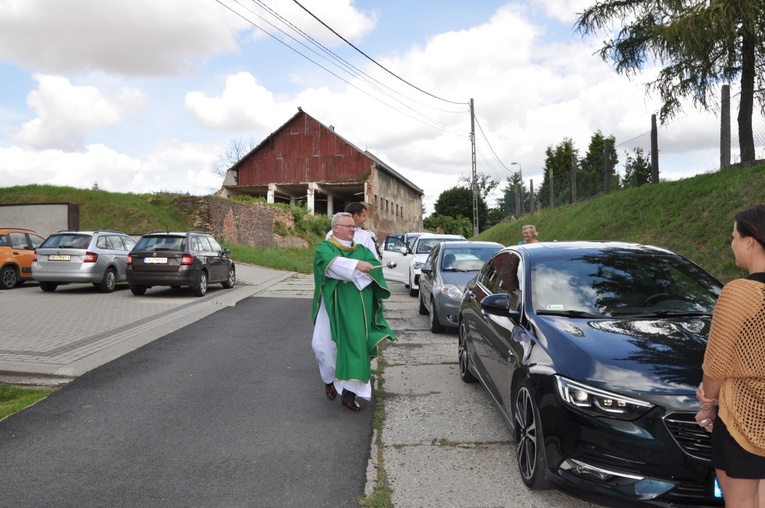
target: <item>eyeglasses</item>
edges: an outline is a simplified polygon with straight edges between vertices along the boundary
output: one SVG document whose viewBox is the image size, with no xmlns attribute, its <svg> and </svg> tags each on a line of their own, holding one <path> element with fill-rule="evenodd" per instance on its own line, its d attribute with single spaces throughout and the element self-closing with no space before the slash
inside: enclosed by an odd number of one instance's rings
<svg viewBox="0 0 765 508">
<path fill-rule="evenodd" d="M 348 225 L 340 224 L 336 224 L 337 227 L 342 227 L 351 228 L 355 229 L 357 227 L 354 225 Z"/>
</svg>

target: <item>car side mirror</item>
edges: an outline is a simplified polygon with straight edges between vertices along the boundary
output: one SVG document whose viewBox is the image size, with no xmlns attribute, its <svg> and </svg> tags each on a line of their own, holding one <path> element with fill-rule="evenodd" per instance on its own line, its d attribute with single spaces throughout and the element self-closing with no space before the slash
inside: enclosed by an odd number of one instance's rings
<svg viewBox="0 0 765 508">
<path fill-rule="evenodd" d="M 402 247 L 398 250 L 405 256 L 406 256 L 408 252 L 408 249 L 406 247 Z"/>
<path fill-rule="evenodd" d="M 231 251 L 231 249 L 229 248 L 224 248 L 223 251 L 226 255 L 229 255 Z"/>
<path fill-rule="evenodd" d="M 421 268 L 421 272 L 424 274 L 432 274 L 432 266 L 430 265 L 423 265 Z"/>
<path fill-rule="evenodd" d="M 493 294 L 486 297 L 480 302 L 481 308 L 488 314 L 518 319 L 521 316 L 519 311 L 510 309 L 510 297 L 505 293 L 500 293 L 496 294 Z"/>
</svg>

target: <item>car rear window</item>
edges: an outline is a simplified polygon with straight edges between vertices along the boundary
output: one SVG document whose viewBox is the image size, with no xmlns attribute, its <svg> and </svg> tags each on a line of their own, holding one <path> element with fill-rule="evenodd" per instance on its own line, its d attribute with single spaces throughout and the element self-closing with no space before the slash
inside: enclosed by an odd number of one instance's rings
<svg viewBox="0 0 765 508">
<path fill-rule="evenodd" d="M 85 249 L 89 246 L 92 236 L 93 235 L 81 234 L 53 234 L 46 239 L 39 248 L 60 248 L 81 249 Z"/>
<path fill-rule="evenodd" d="M 184 250 L 184 241 L 185 237 L 181 236 L 150 236 L 140 238 L 135 247 L 134 250 L 141 251 L 177 251 Z"/>
</svg>

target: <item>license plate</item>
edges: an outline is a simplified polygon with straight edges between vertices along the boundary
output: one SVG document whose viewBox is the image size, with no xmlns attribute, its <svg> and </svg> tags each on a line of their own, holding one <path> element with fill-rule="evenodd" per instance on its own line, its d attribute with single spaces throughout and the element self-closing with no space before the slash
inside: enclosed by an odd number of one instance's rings
<svg viewBox="0 0 765 508">
<path fill-rule="evenodd" d="M 70 261 L 71 257 L 70 255 L 49 255 L 48 258 L 49 261 Z"/>
<path fill-rule="evenodd" d="M 165 257 L 148 257 L 144 258 L 144 263 L 147 264 L 166 264 L 167 262 L 167 258 Z"/>
</svg>

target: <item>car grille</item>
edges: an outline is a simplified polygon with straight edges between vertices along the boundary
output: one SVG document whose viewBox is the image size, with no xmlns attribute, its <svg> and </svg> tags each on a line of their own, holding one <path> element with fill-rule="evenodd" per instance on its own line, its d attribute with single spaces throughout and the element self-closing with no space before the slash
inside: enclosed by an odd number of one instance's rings
<svg viewBox="0 0 765 508">
<path fill-rule="evenodd" d="M 673 437 L 685 453 L 695 458 L 707 461 L 711 461 L 711 434 L 699 426 L 695 420 L 695 413 L 675 412 L 667 414 L 664 418 L 664 422 Z"/>
<path fill-rule="evenodd" d="M 711 477 L 708 485 L 703 483 L 683 483 L 679 484 L 667 494 L 661 497 L 662 499 L 685 506 L 701 506 L 705 507 L 714 506 L 723 506 L 725 502 L 721 499 L 717 499 L 710 496 L 711 485 Z"/>
</svg>

